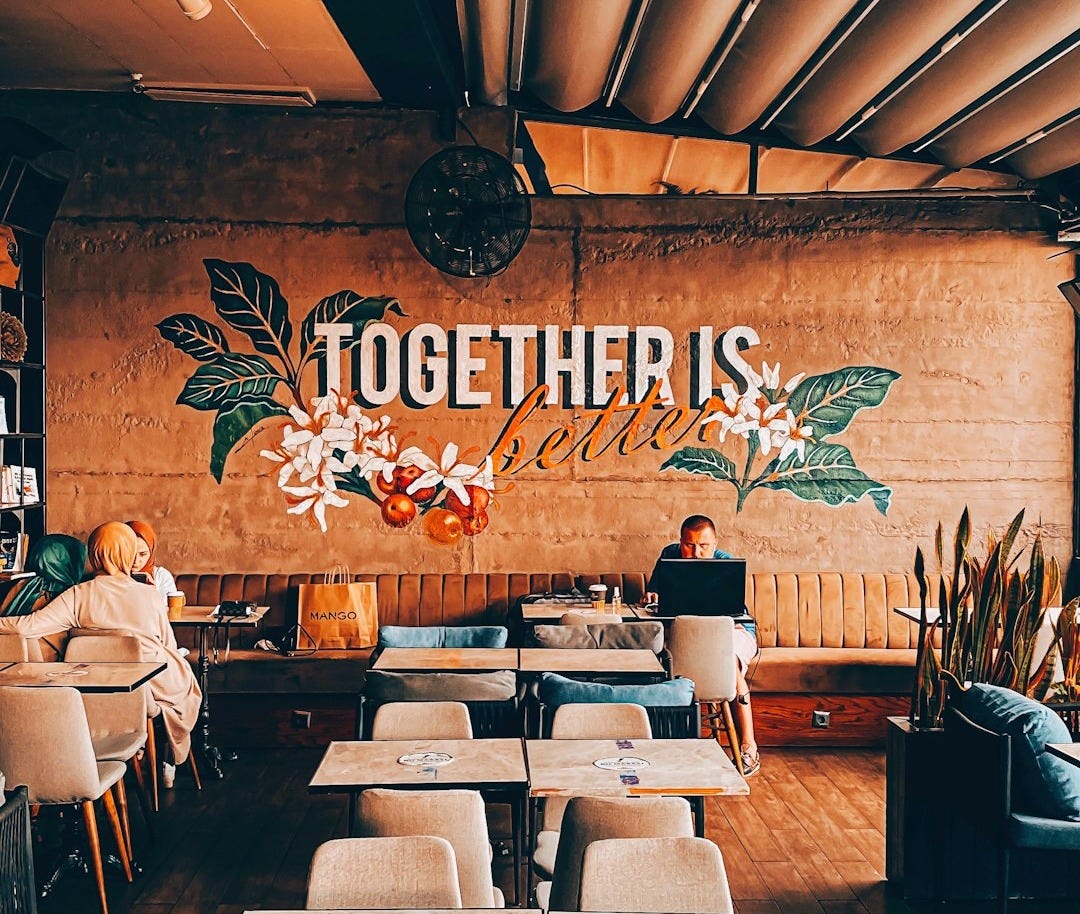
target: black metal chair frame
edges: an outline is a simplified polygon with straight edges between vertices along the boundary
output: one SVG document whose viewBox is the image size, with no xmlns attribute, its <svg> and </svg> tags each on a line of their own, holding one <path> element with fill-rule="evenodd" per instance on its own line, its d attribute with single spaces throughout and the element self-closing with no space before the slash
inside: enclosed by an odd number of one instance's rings
<svg viewBox="0 0 1080 914">
<path fill-rule="evenodd" d="M 33 863 L 33 846 L 27 788 L 21 785 L 12 791 L 9 799 L 0 806 L 0 914 L 36 914 L 36 893 Z"/>
</svg>

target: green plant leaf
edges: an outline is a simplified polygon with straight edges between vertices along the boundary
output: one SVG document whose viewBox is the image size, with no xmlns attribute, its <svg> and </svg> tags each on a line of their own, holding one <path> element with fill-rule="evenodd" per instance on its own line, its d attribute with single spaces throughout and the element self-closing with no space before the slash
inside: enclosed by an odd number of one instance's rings
<svg viewBox="0 0 1080 914">
<path fill-rule="evenodd" d="M 288 348 L 292 337 L 292 328 L 289 318 L 287 301 L 281 293 L 276 280 L 245 262 L 230 262 L 207 258 L 203 262 L 211 282 L 211 296 L 219 315 L 235 329 L 248 335 L 257 351 L 280 358 L 289 366 Z"/>
<path fill-rule="evenodd" d="M 714 449 L 687 447 L 674 452 L 661 466 L 660 471 L 670 468 L 694 474 L 705 475 L 720 481 L 737 482 L 735 464 L 726 456 Z"/>
<path fill-rule="evenodd" d="M 382 319 L 387 312 L 405 316 L 397 299 L 389 297 L 364 297 L 351 290 L 342 290 L 319 301 L 305 318 L 301 324 L 300 347 L 301 361 L 323 356 L 325 352 L 325 337 L 317 336 L 315 330 L 316 324 L 352 324 L 353 336 L 342 341 L 342 349 L 347 350 L 359 344 L 361 331 L 368 321 Z"/>
<path fill-rule="evenodd" d="M 795 453 L 790 454 L 782 461 L 775 459 L 767 466 L 763 474 L 753 485 L 788 492 L 803 500 L 824 502 L 834 507 L 855 502 L 868 494 L 881 514 L 887 514 L 891 499 L 891 489 L 873 480 L 858 470 L 848 449 L 840 444 L 810 444 L 806 449 L 804 460 Z"/>
<path fill-rule="evenodd" d="M 335 473 L 334 477 L 337 488 L 344 491 L 361 495 L 377 503 L 379 503 L 368 481 L 354 468 L 347 473 Z"/>
<path fill-rule="evenodd" d="M 221 483 L 227 457 L 244 436 L 263 420 L 271 417 L 288 415 L 288 409 L 274 401 L 261 401 L 263 402 L 243 404 L 230 409 L 220 411 L 216 416 L 214 424 L 210 466 L 211 472 L 218 483 Z"/>
<path fill-rule="evenodd" d="M 209 361 L 216 356 L 230 352 L 228 344 L 222 330 L 215 325 L 196 315 L 188 313 L 181 313 L 170 316 L 156 325 L 162 337 L 187 354 L 200 361 Z"/>
<path fill-rule="evenodd" d="M 846 429 L 859 409 L 877 407 L 883 402 L 893 382 L 900 377 L 899 373 L 883 368 L 868 366 L 853 366 L 825 374 L 808 377 L 802 380 L 787 400 L 787 408 L 794 413 L 799 424 L 810 424 L 813 428 L 813 436 L 819 442 Z"/>
<path fill-rule="evenodd" d="M 230 353 L 217 356 L 210 362 L 201 365 L 188 380 L 177 400 L 178 404 L 188 405 L 198 410 L 213 410 L 228 409 L 245 404 L 268 404 L 277 385 L 286 381 L 263 357 L 255 355 Z"/>
</svg>

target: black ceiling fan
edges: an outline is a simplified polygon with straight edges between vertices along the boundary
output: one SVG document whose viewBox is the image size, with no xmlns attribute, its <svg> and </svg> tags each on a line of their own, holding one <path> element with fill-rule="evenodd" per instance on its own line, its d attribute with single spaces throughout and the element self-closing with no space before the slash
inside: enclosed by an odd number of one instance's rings
<svg viewBox="0 0 1080 914">
<path fill-rule="evenodd" d="M 423 257 L 442 272 L 461 277 L 491 276 L 502 272 L 519 253 L 529 234 L 531 223 L 531 206 L 526 186 L 511 163 L 494 151 L 478 146 L 455 146 L 441 150 L 424 163 L 410 181 L 405 195 L 405 220 L 410 237 Z"/>
</svg>

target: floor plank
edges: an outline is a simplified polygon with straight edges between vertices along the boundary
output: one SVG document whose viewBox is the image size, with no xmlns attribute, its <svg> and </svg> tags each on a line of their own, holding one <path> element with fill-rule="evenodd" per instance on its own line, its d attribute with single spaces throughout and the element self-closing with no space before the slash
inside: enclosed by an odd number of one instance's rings
<svg viewBox="0 0 1080 914">
<path fill-rule="evenodd" d="M 145 871 L 131 886 L 111 873 L 107 885 L 111 914 L 241 914 L 244 910 L 302 908 L 310 859 L 319 843 L 346 834 L 347 803 L 343 797 L 307 795 L 306 785 L 322 753 L 318 749 L 248 751 L 228 766 L 225 781 L 205 779 L 203 792 L 197 792 L 181 772 L 176 789 L 162 793 L 162 812 L 155 817 L 156 842 L 149 844 L 136 804 L 132 802 L 138 857 Z M 711 798 L 707 801 L 706 835 L 721 848 L 737 914 L 937 914 L 939 907 L 908 905 L 884 883 L 884 754 L 876 749 L 769 749 L 763 756 L 761 773 L 751 779 L 751 796 Z M 67 877 L 53 895 L 39 903 L 40 914 L 99 914 L 91 879 L 83 876 Z M 1009 905 L 1012 914 L 1080 914 L 1080 905 L 1016 903 Z M 513 870 L 497 857 L 494 877 L 510 899 Z M 993 904 L 949 905 L 945 914 L 991 914 Z M 48 841 L 39 844 L 42 858 L 48 854 Z"/>
</svg>

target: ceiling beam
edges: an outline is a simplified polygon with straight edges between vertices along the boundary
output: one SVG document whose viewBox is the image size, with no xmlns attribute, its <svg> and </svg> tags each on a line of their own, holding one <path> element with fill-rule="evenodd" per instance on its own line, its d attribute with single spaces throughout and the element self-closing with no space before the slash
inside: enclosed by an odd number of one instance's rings
<svg viewBox="0 0 1080 914">
<path fill-rule="evenodd" d="M 392 4 L 380 0 L 324 0 L 326 7 L 338 28 L 384 101 L 393 105 L 424 108 L 459 108 L 466 103 L 464 62 L 455 0 L 396 0 Z"/>
</svg>

